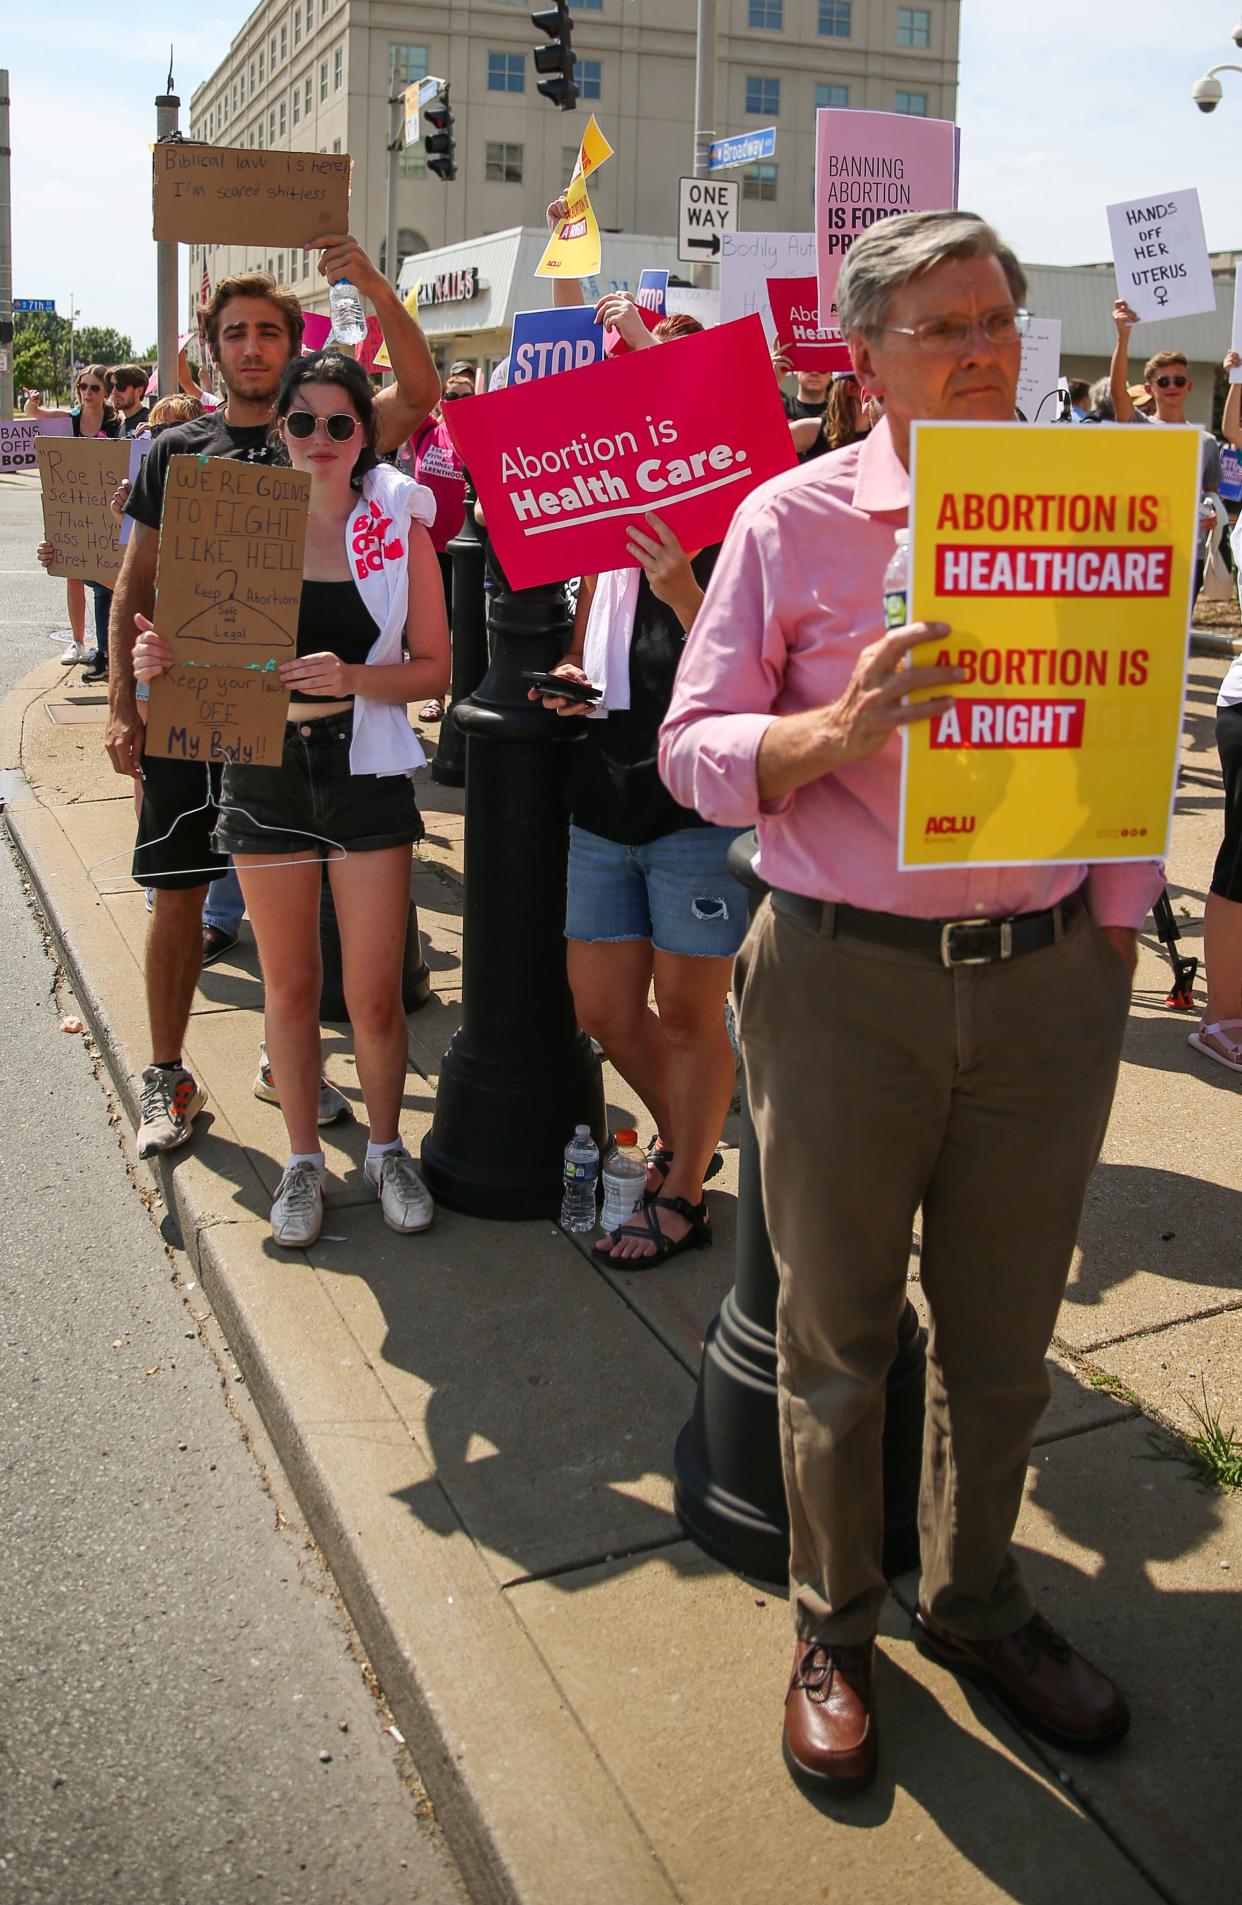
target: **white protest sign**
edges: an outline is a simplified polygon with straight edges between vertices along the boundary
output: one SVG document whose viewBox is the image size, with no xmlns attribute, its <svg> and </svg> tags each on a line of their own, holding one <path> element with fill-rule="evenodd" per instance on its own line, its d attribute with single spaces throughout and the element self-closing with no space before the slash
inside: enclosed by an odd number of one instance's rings
<svg viewBox="0 0 1242 1905">
<path fill-rule="evenodd" d="M 713 288 L 674 285 L 670 284 L 666 294 L 666 310 L 668 315 L 687 314 L 695 317 L 708 329 L 720 322 L 720 293 Z"/>
<path fill-rule="evenodd" d="M 1033 317 L 1023 338 L 1016 401 L 1018 408 L 1028 422 L 1050 422 L 1057 420 L 1058 408 L 1056 394 L 1059 381 L 1062 325 L 1060 319 Z"/>
<path fill-rule="evenodd" d="M 816 242 L 814 233 L 726 232 L 721 235 L 720 266 L 720 322 L 725 323 L 757 311 L 762 319 L 766 338 L 772 342 L 774 326 L 767 288 L 768 278 L 814 276 L 816 268 Z"/>
<path fill-rule="evenodd" d="M 1129 304 L 1141 321 L 1186 316 L 1215 310 L 1215 295 L 1197 190 L 1185 190 L 1109 205 L 1107 211 L 1119 297 Z"/>
<path fill-rule="evenodd" d="M 1236 267 L 1235 272 L 1235 282 L 1233 312 L 1231 334 L 1231 350 L 1242 354 L 1242 267 Z M 1242 383 L 1242 367 L 1236 367 L 1227 374 L 1230 383 Z"/>
</svg>

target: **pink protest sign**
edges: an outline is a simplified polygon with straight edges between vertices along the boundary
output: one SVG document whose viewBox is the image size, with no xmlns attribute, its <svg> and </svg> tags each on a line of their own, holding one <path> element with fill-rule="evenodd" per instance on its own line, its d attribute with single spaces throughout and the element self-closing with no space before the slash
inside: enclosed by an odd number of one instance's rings
<svg viewBox="0 0 1242 1905">
<path fill-rule="evenodd" d="M 841 108 L 824 108 L 817 111 L 815 223 L 820 310 L 832 310 L 840 267 L 851 244 L 878 219 L 914 211 L 950 209 L 957 204 L 958 129 L 952 122 L 911 115 Z"/>
<path fill-rule="evenodd" d="M 799 278 L 771 278 L 767 280 L 767 289 L 777 337 L 783 348 L 782 353 L 795 371 L 828 372 L 853 368 L 849 350 L 834 321 L 826 328 L 820 328 L 817 279 L 811 277 Z"/>
<path fill-rule="evenodd" d="M 330 319 L 324 314 L 312 312 L 305 312 L 303 316 L 302 350 L 304 354 L 310 354 L 326 348 L 331 335 Z"/>
<path fill-rule="evenodd" d="M 754 315 L 702 333 L 450 406 L 447 419 L 454 445 L 475 481 L 497 556 L 511 585 L 520 589 L 577 575 L 635 566 L 626 549 L 626 530 L 651 510 L 666 518 L 687 550 L 721 540 L 740 501 L 759 484 L 795 464 L 795 452 L 774 381 L 761 321 Z"/>
</svg>

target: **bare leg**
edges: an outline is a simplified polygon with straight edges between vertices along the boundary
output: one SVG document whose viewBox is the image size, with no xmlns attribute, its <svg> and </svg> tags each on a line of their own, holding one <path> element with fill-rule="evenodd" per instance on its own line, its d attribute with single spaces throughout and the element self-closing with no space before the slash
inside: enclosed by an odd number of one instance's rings
<svg viewBox="0 0 1242 1905">
<path fill-rule="evenodd" d="M 202 962 L 202 909 L 206 885 L 185 889 L 158 889 L 146 940 L 145 974 L 153 1064 L 168 1065 L 180 1056 Z"/>
<path fill-rule="evenodd" d="M 654 975 L 660 1035 L 665 1045 L 669 1102 L 668 1122 L 661 1129 L 675 1155 L 661 1194 L 681 1197 L 696 1207 L 702 1200 L 704 1174 L 721 1133 L 733 1092 L 736 1068 L 724 1021 L 724 1007 L 734 963 L 731 958 L 687 956 L 654 951 Z M 605 1253 L 617 1261 L 655 1255 L 655 1245 L 632 1238 Z M 656 1210 L 661 1230 L 674 1242 L 684 1237 L 691 1226 L 675 1212 Z"/>
<path fill-rule="evenodd" d="M 366 1106 L 372 1143 L 388 1144 L 397 1138 L 408 1067 L 408 1029 L 401 997 L 401 974 L 410 896 L 411 847 L 402 846 L 352 854 L 328 863 L 341 943 L 343 990 L 352 1025 L 359 1081 Z"/>
<path fill-rule="evenodd" d="M 1210 891 L 1205 905 L 1203 945 L 1208 998 L 1203 1019 L 1208 1023 L 1242 1019 L 1242 905 Z"/>
<path fill-rule="evenodd" d="M 321 1149 L 317 1126 L 321 1064 L 319 1005 L 322 980 L 319 934 L 320 862 L 292 856 L 285 865 L 270 865 L 272 856 L 234 856 L 259 953 L 265 988 L 265 1032 L 268 1054 L 292 1153 L 313 1154 Z"/>
<path fill-rule="evenodd" d="M 83 582 L 73 577 L 66 581 L 67 597 L 67 611 L 74 640 L 80 648 L 84 645 L 85 619 L 85 586 Z"/>
<path fill-rule="evenodd" d="M 667 1048 L 658 1018 L 648 1005 L 652 971 L 652 948 L 648 939 L 588 943 L 572 939 L 567 942 L 567 970 L 580 1025 L 603 1045 L 606 1055 L 655 1120 L 658 1133 L 667 1138 L 670 1117 Z"/>
</svg>

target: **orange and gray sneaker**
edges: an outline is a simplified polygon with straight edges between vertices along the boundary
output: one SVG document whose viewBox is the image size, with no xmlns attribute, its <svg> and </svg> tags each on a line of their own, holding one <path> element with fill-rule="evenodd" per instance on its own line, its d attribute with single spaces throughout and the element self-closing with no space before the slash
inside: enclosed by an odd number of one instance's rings
<svg viewBox="0 0 1242 1905">
<path fill-rule="evenodd" d="M 141 1113 L 137 1134 L 137 1154 L 143 1158 L 177 1148 L 191 1138 L 193 1118 L 206 1106 L 207 1095 L 187 1069 L 180 1065 L 164 1067 L 152 1065 L 144 1069 L 142 1076 Z"/>
<path fill-rule="evenodd" d="M 344 1094 L 321 1075 L 317 1122 L 320 1127 L 353 1118 L 353 1110 Z M 279 1105 L 280 1101 L 265 1043 L 261 1041 L 258 1068 L 253 1087 L 254 1096 L 264 1102 Z"/>
</svg>

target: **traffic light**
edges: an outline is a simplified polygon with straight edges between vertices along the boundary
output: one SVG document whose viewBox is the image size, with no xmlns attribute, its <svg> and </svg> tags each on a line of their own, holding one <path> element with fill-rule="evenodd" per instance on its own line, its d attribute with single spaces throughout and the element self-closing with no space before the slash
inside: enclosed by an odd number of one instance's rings
<svg viewBox="0 0 1242 1905">
<path fill-rule="evenodd" d="M 579 90 L 574 80 L 575 55 L 572 47 L 572 22 L 569 16 L 568 0 L 558 0 L 556 5 L 532 11 L 530 16 L 534 27 L 549 36 L 549 44 L 535 47 L 533 57 L 537 74 L 549 76 L 538 80 L 537 91 L 563 111 L 574 110 L 579 96 Z"/>
<path fill-rule="evenodd" d="M 424 136 L 424 146 L 429 170 L 445 182 L 455 180 L 457 173 L 455 153 L 454 116 L 449 105 L 449 84 L 444 83 L 432 103 L 423 109 L 432 130 Z"/>
</svg>

